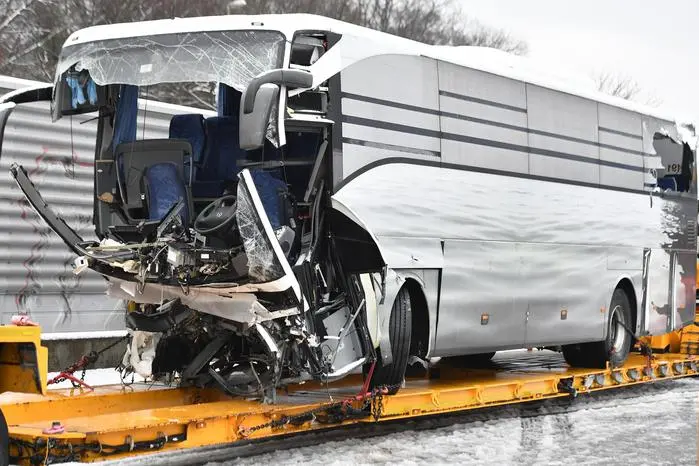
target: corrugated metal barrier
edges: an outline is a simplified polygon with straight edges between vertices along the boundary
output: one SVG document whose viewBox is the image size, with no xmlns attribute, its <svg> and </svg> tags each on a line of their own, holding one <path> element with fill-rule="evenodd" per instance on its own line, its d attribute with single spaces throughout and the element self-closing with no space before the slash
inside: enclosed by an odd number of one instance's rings
<svg viewBox="0 0 699 466">
<path fill-rule="evenodd" d="M 95 238 L 92 224 L 94 151 L 97 123 L 92 114 L 66 117 L 52 124 L 48 103 L 18 105 L 10 117 L 7 126 L 0 159 L 0 293 L 0 324 L 9 322 L 10 316 L 21 311 L 27 312 L 49 332 L 117 330 L 124 328 L 123 313 L 124 303 L 105 296 L 105 282 L 97 273 L 87 272 L 77 276 L 72 273 L 73 255 L 28 204 L 9 173 L 9 168 L 13 161 L 23 165 L 49 205 L 58 213 L 85 239 Z M 210 113 L 148 100 L 145 132 L 143 109 L 139 113 L 139 137 L 152 138 L 167 137 L 172 114 L 193 112 Z M 0 76 L 0 93 L 36 84 L 35 82 Z"/>
</svg>

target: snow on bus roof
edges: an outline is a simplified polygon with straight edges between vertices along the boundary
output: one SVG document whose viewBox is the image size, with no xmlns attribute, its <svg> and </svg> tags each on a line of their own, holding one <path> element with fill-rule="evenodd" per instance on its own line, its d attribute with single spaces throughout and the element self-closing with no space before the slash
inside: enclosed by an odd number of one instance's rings
<svg viewBox="0 0 699 466">
<path fill-rule="evenodd" d="M 89 42 L 122 38 L 166 34 L 236 30 L 271 30 L 280 32 L 289 40 L 298 31 L 326 31 L 375 41 L 385 46 L 377 48 L 377 54 L 386 53 L 381 50 L 387 46 L 394 53 L 403 53 L 409 55 L 419 55 L 444 61 L 588 99 L 669 122 L 677 122 L 676 118 L 654 108 L 599 92 L 591 81 L 554 71 L 551 67 L 541 65 L 530 59 L 487 47 L 465 46 L 434 46 L 318 15 L 302 14 L 272 14 L 268 15 L 235 15 L 183 18 L 94 26 L 77 31 L 70 35 L 63 47 Z"/>
<path fill-rule="evenodd" d="M 676 118 L 655 108 L 600 92 L 591 78 L 584 78 L 579 75 L 565 73 L 526 57 L 516 55 L 500 50 L 486 47 L 474 46 L 428 46 L 426 55 L 436 59 L 494 74 L 584 98 L 670 122 L 675 122 Z"/>
</svg>

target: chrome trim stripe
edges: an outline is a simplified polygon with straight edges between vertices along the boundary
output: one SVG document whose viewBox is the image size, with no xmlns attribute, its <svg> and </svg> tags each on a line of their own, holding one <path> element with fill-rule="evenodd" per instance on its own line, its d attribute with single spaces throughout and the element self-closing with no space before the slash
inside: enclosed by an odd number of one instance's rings
<svg viewBox="0 0 699 466">
<path fill-rule="evenodd" d="M 399 109 L 407 110 L 434 115 L 440 115 L 440 111 L 436 109 L 432 109 L 424 107 L 421 107 L 403 103 L 395 102 L 383 99 L 367 96 L 346 92 L 342 92 L 342 98 L 364 102 L 388 106 Z"/>
<path fill-rule="evenodd" d="M 356 145 L 381 149 L 427 156 L 432 156 L 438 158 L 442 156 L 439 152 L 397 145 L 373 142 L 344 137 L 343 136 L 342 142 L 347 144 Z"/>
<path fill-rule="evenodd" d="M 600 126 L 599 125 L 598 130 L 604 132 L 609 133 L 631 138 L 639 140 L 644 140 L 642 136 L 613 129 Z"/>
<path fill-rule="evenodd" d="M 514 106 L 493 101 L 474 97 L 465 95 L 443 90 L 439 90 L 440 95 L 457 99 L 466 101 L 490 106 L 512 111 L 523 113 L 527 114 L 527 109 L 525 108 Z"/>
</svg>

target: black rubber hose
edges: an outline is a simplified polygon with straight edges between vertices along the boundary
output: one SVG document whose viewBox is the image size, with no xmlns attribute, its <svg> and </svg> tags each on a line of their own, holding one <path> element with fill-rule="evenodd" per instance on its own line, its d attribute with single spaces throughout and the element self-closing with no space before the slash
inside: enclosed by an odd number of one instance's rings
<svg viewBox="0 0 699 466">
<path fill-rule="evenodd" d="M 0 466 L 9 466 L 9 431 L 4 415 L 0 409 Z"/>
</svg>

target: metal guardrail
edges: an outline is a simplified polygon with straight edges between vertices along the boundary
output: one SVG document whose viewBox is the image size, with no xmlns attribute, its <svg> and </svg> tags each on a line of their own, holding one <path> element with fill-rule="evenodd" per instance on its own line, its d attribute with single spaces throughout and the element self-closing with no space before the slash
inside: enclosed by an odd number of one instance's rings
<svg viewBox="0 0 699 466">
<path fill-rule="evenodd" d="M 106 297 L 104 280 L 94 272 L 75 276 L 72 271 L 72 255 L 59 239 L 33 211 L 8 173 L 12 162 L 23 165 L 47 202 L 85 239 L 92 237 L 94 148 L 97 125 L 93 115 L 81 115 L 63 118 L 52 124 L 48 102 L 19 105 L 10 117 L 6 130 L 0 160 L 0 280 L 0 324 L 8 323 L 13 314 L 27 312 L 49 332 L 86 332 L 124 329 L 123 303 Z M 150 101 L 139 111 L 138 136 L 148 138 L 168 137 L 170 116 L 180 113 L 212 113 L 201 110 Z M 0 94 L 39 83 L 0 75 Z"/>
</svg>

